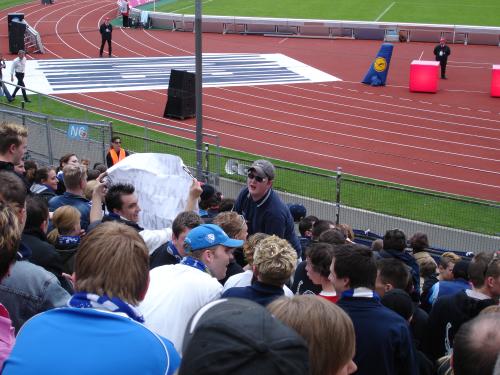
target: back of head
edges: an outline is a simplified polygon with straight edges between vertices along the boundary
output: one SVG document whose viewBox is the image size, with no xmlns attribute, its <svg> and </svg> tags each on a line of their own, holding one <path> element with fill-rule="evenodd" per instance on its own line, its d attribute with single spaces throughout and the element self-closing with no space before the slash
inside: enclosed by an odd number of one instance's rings
<svg viewBox="0 0 500 375">
<path fill-rule="evenodd" d="M 149 276 L 149 254 L 143 239 L 136 230 L 126 225 L 115 222 L 106 222 L 98 226 L 83 238 L 76 256 L 75 269 L 76 278 L 75 291 L 93 293 L 101 296 L 106 295 L 111 298 L 115 297 L 136 306 L 144 296 L 147 289 Z"/>
<path fill-rule="evenodd" d="M 313 240 L 318 240 L 320 236 L 323 232 L 327 230 L 335 227 L 335 225 L 332 221 L 328 220 L 318 220 L 314 223 L 312 231 L 312 236 Z"/>
<path fill-rule="evenodd" d="M 26 201 L 26 206 L 27 216 L 24 231 L 38 230 L 41 226 L 44 221 L 48 221 L 49 217 L 49 213 L 48 206 L 45 199 L 35 196 L 33 197 L 28 197 Z"/>
<path fill-rule="evenodd" d="M 253 265 L 253 258 L 255 251 L 255 249 L 258 243 L 269 236 L 268 234 L 262 233 L 257 233 L 250 235 L 243 245 L 243 251 L 246 262 L 250 265 Z"/>
<path fill-rule="evenodd" d="M 349 284 L 350 288 L 366 287 L 373 290 L 375 287 L 375 282 L 377 274 L 377 267 L 371 250 L 366 246 L 355 244 L 338 245 L 335 249 L 334 256 L 334 269 L 335 273 L 338 278 L 349 278 Z"/>
<path fill-rule="evenodd" d="M 500 342 L 500 313 L 491 313 L 489 314 L 482 314 L 461 326 L 455 336 L 453 344 L 453 369 L 455 375 L 492 375 L 499 354 Z"/>
<path fill-rule="evenodd" d="M 468 270 L 469 279 L 475 288 L 479 288 L 483 287 L 485 283 L 486 277 L 491 276 L 495 278 L 500 276 L 500 261 L 494 261 L 495 253 L 490 253 L 482 252 L 474 255 L 473 259 L 470 263 Z"/>
<path fill-rule="evenodd" d="M 298 227 L 300 234 L 304 237 L 306 233 L 306 231 L 312 231 L 313 226 L 314 224 L 317 220 L 318 219 L 313 216 L 306 216 L 306 217 L 300 220 Z"/>
<path fill-rule="evenodd" d="M 419 262 L 420 276 L 424 278 L 430 277 L 436 273 L 437 265 L 435 261 L 432 257 L 426 257 Z"/>
<path fill-rule="evenodd" d="M 83 167 L 79 165 L 66 165 L 63 169 L 63 178 L 64 184 L 67 190 L 79 189 L 82 181 L 86 181 L 87 176 L 85 171 Z"/>
<path fill-rule="evenodd" d="M 339 224 L 338 223 L 335 227 L 343 233 L 345 237 L 351 241 L 354 241 L 354 232 L 351 226 L 347 224 L 343 223 Z"/>
<path fill-rule="evenodd" d="M 17 146 L 21 145 L 23 138 L 27 138 L 28 135 L 27 128 L 21 125 L 13 123 L 3 122 L 0 125 L 0 155 L 6 154 L 8 151 L 10 146 L 13 145 Z"/>
<path fill-rule="evenodd" d="M 414 253 L 419 253 L 417 252 L 423 251 L 429 247 L 429 243 L 427 235 L 425 233 L 417 232 L 410 238 L 409 242 L 410 246 L 413 250 Z"/>
<path fill-rule="evenodd" d="M 413 314 L 414 308 L 413 302 L 409 294 L 403 290 L 399 289 L 392 289 L 384 294 L 384 295 L 381 299 L 381 303 L 388 308 L 392 310 L 401 316 L 407 321 L 411 318 Z"/>
<path fill-rule="evenodd" d="M 290 375 L 301 375 L 309 373 L 307 345 L 298 334 L 275 318 L 263 307 L 249 300 L 235 299 L 221 299 L 213 302 L 203 307 L 192 317 L 185 334 L 183 348 L 183 359 L 178 375 L 253 375 L 257 374 Z"/>
<path fill-rule="evenodd" d="M 200 216 L 196 212 L 192 211 L 185 211 L 178 214 L 174 220 L 172 224 L 172 228 L 173 234 L 177 237 L 186 229 L 192 229 L 202 224 L 203 222 Z"/>
<path fill-rule="evenodd" d="M 115 184 L 108 188 L 108 190 L 105 196 L 105 202 L 107 210 L 112 213 L 115 209 L 121 211 L 123 202 L 122 201 L 122 195 L 127 195 L 134 194 L 135 190 L 134 186 L 130 184 L 125 184 L 119 183 Z"/>
<path fill-rule="evenodd" d="M 42 180 L 46 180 L 49 178 L 49 174 L 50 170 L 54 170 L 54 168 L 50 167 L 41 167 L 37 169 L 35 173 L 34 182 L 40 184 L 42 183 Z"/>
<path fill-rule="evenodd" d="M 395 288 L 404 290 L 408 290 L 408 288 L 412 281 L 410 272 L 407 266 L 401 261 L 397 259 L 393 258 L 382 258 L 377 261 L 377 269 L 379 273 L 379 277 L 384 284 L 391 284 Z"/>
<path fill-rule="evenodd" d="M 233 211 L 231 212 L 224 212 L 217 214 L 212 223 L 220 226 L 226 233 L 230 238 L 239 238 L 238 235 L 245 229 L 246 223 L 245 218 Z"/>
<path fill-rule="evenodd" d="M 81 214 L 79 210 L 72 206 L 66 205 L 58 208 L 53 212 L 52 222 L 55 227 L 61 235 L 65 235 L 71 232 L 78 223 L 80 223 Z"/>
<path fill-rule="evenodd" d="M 453 269 L 453 275 L 454 279 L 463 279 L 469 281 L 468 270 L 470 262 L 467 260 L 460 260 L 460 261 L 456 263 Z"/>
<path fill-rule="evenodd" d="M 200 200 L 199 204 L 200 208 L 204 210 L 212 208 L 216 208 L 219 206 L 222 196 L 213 186 L 205 183 L 202 187 L 202 192 L 200 196 Z"/>
<path fill-rule="evenodd" d="M 278 319 L 293 329 L 304 338 L 308 345 L 309 351 L 310 375 L 335 374 L 352 359 L 355 353 L 355 334 L 353 324 L 350 318 L 341 308 L 327 300 L 310 295 L 302 295 L 291 298 L 282 297 L 268 305 L 267 309 Z"/>
<path fill-rule="evenodd" d="M 26 189 L 22 181 L 18 176 L 11 172 L 7 171 L 0 171 L 0 201 L 23 208 L 24 206 L 27 194 Z"/>
<path fill-rule="evenodd" d="M 322 232 L 318 239 L 319 242 L 322 242 L 327 243 L 333 245 L 341 245 L 346 243 L 346 238 L 347 238 L 343 232 L 336 228 L 332 228 Z"/>
<path fill-rule="evenodd" d="M 20 243 L 22 229 L 19 224 L 15 210 L 7 204 L 0 202 L 0 280 L 7 275 L 11 264 L 15 261 L 15 257 Z"/>
<path fill-rule="evenodd" d="M 383 241 L 383 248 L 386 250 L 390 250 L 390 249 L 399 251 L 403 251 L 406 247 L 406 237 L 403 231 L 399 229 L 393 229 L 387 231 L 384 236 Z"/>
<path fill-rule="evenodd" d="M 307 248 L 306 252 L 306 256 L 310 261 L 312 265 L 313 270 L 318 273 L 323 277 L 328 278 L 330 271 L 330 267 L 334 254 L 334 250 L 333 246 L 328 243 L 318 242 L 320 243 L 313 243 Z"/>
<path fill-rule="evenodd" d="M 301 204 L 288 204 L 288 207 L 293 219 L 296 223 L 300 222 L 302 219 L 306 217 L 307 211 L 305 207 Z"/>
<path fill-rule="evenodd" d="M 254 255 L 253 264 L 257 271 L 259 279 L 264 283 L 278 286 L 282 286 L 292 275 L 297 261 L 297 254 L 294 248 L 285 240 L 274 235 L 264 239 L 257 244 Z"/>
</svg>

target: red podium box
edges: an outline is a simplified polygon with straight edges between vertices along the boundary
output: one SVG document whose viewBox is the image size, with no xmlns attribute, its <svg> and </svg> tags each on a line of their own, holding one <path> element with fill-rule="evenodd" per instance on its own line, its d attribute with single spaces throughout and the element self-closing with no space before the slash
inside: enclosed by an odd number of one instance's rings
<svg viewBox="0 0 500 375">
<path fill-rule="evenodd" d="M 438 61 L 434 61 L 412 60 L 410 68 L 410 81 L 409 88 L 411 92 L 425 92 L 436 93 L 438 88 L 439 63 Z"/>
<path fill-rule="evenodd" d="M 491 92 L 491 96 L 494 97 L 500 97 L 500 65 L 493 65 L 492 67 L 492 71 Z"/>
</svg>

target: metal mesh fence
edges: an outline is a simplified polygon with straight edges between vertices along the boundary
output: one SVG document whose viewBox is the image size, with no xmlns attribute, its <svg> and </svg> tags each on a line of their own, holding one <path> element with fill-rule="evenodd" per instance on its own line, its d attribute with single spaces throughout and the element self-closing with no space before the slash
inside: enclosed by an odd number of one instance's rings
<svg viewBox="0 0 500 375">
<path fill-rule="evenodd" d="M 60 157 L 68 153 L 74 153 L 81 159 L 88 159 L 92 165 L 97 162 L 104 163 L 111 132 L 111 124 L 104 122 L 94 122 L 43 115 L 36 113 L 8 108 L 0 108 L 0 114 L 3 121 L 11 121 L 25 125 L 28 129 L 28 152 L 29 158 L 36 160 L 39 164 L 46 165 L 53 165 L 57 164 Z"/>
</svg>

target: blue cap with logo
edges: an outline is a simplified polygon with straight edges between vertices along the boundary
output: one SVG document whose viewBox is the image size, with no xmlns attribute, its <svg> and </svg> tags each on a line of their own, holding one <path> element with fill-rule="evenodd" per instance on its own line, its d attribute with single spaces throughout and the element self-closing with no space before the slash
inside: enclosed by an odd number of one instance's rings
<svg viewBox="0 0 500 375">
<path fill-rule="evenodd" d="M 187 244 L 186 252 L 190 252 L 204 249 L 220 245 L 233 248 L 234 247 L 239 247 L 243 245 L 244 241 L 229 238 L 227 234 L 218 225 L 212 224 L 204 224 L 192 229 L 185 238 L 185 244 Z"/>
</svg>

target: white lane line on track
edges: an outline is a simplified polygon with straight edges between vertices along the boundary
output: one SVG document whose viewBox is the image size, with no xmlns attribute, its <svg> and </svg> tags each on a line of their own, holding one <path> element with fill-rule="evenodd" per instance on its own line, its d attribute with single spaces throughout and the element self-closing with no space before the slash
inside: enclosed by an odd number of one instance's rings
<svg viewBox="0 0 500 375">
<path fill-rule="evenodd" d="M 500 161 L 496 159 L 479 157 L 479 156 L 465 154 L 447 151 L 440 149 L 435 149 L 395 142 L 378 139 L 371 137 L 365 137 L 337 131 L 316 128 L 287 121 L 283 121 L 274 119 L 270 119 L 266 117 L 241 112 L 224 107 L 204 104 L 204 106 L 235 114 L 241 115 L 259 120 L 259 123 L 265 124 L 271 122 L 296 128 L 309 130 L 309 134 L 313 131 L 336 136 L 338 135 L 350 138 L 354 138 L 375 143 L 379 143 L 392 145 L 407 148 L 411 148 L 421 150 L 428 152 L 433 152 L 482 160 L 496 162 L 500 163 Z M 500 172 L 471 168 L 474 170 L 490 173 L 500 174 Z M 269 127 L 259 128 L 254 127 L 254 129 L 267 132 L 270 131 Z M 314 117 L 308 116 L 299 116 L 296 114 L 291 114 L 295 117 L 300 117 L 314 119 Z M 264 108 L 252 104 L 251 107 L 262 109 Z M 284 136 L 288 136 L 288 134 L 282 133 L 277 133 Z M 312 140 L 315 142 L 324 142 L 320 140 Z M 355 148 L 357 147 L 344 146 L 347 148 Z M 387 154 L 389 153 L 383 153 L 374 151 L 376 152 L 374 153 Z M 327 120 L 321 119 L 317 119 L 323 122 Z M 409 158 L 413 160 L 423 160 L 421 159 L 415 159 Z M 213 97 L 211 94 L 207 96 Z M 251 128 L 249 125 L 245 127 Z M 472 167 L 464 167 L 468 169 Z M 401 155 L 396 156 L 401 157 Z"/>
<path fill-rule="evenodd" d="M 292 105 L 298 108 L 303 108 L 307 110 L 316 110 L 323 113 L 344 115 L 350 117 L 359 118 L 363 120 L 367 120 L 372 122 L 375 120 L 381 122 L 405 127 L 418 129 L 433 130 L 437 132 L 442 132 L 447 134 L 462 135 L 467 137 L 467 139 L 475 138 L 493 140 L 498 140 L 494 137 L 488 137 L 472 134 L 464 133 L 425 126 L 415 125 L 394 121 L 382 119 L 376 119 L 372 117 L 365 116 L 313 107 L 310 105 L 305 105 L 297 103 L 286 102 L 286 101 L 276 99 L 275 96 L 266 98 L 267 101 L 275 102 Z M 326 102 L 322 100 L 309 98 L 290 93 L 285 93 L 275 90 L 268 89 L 261 86 L 251 86 L 254 89 L 270 92 L 274 94 L 280 94 L 287 96 L 291 96 L 295 98 L 307 99 L 313 101 Z M 219 90 L 238 93 L 242 95 L 259 99 L 262 99 L 262 95 L 256 95 L 227 88 L 217 88 Z M 498 149 L 485 146 L 471 145 L 469 146 L 473 147 L 496 150 Z M 380 112 L 386 115 L 391 112 L 385 111 L 375 111 Z M 411 116 L 417 119 L 422 120 L 422 118 Z M 360 108 L 347 105 L 344 105 L 353 108 Z M 426 139 L 432 139 L 434 138 L 420 137 Z M 450 141 L 443 141 L 443 142 L 447 142 L 456 143 Z M 241 104 L 249 105 L 247 102 Z M 408 135 L 403 133 L 398 133 L 402 135 Z M 458 144 L 462 144 L 464 143 L 456 142 Z M 396 113 L 397 114 L 391 113 L 395 115 L 401 115 Z M 231 101 L 229 98 L 225 100 Z"/>
<path fill-rule="evenodd" d="M 458 109 L 467 110 L 467 111 L 471 111 L 471 109 L 466 107 L 458 107 Z"/>
<path fill-rule="evenodd" d="M 420 103 L 428 105 L 432 105 L 433 103 L 426 101 L 419 101 L 419 103 Z"/>
<path fill-rule="evenodd" d="M 407 101 L 414 101 L 412 99 L 399 97 L 398 99 L 400 100 Z"/>
<path fill-rule="evenodd" d="M 390 98 L 392 99 L 394 97 L 391 95 L 380 94 L 381 97 Z"/>
<path fill-rule="evenodd" d="M 291 84 L 286 86 L 302 91 L 313 93 L 314 95 L 321 94 L 328 96 L 338 97 L 342 99 L 346 99 L 361 102 L 367 102 L 373 104 L 382 104 L 387 107 L 406 108 L 410 110 L 415 111 L 426 113 L 435 114 L 434 110 L 422 108 L 414 107 L 403 106 L 403 107 L 399 104 L 389 103 L 382 103 L 375 101 L 358 97 L 352 97 L 334 93 L 329 92 L 325 92 L 312 89 L 308 89 L 302 86 L 296 86 Z M 473 121 L 483 120 L 488 122 L 492 122 L 500 124 L 500 120 L 496 120 L 473 116 L 466 115 L 462 115 L 451 112 L 445 113 L 445 115 L 452 117 L 456 117 L 475 120 Z M 500 131 L 500 127 L 496 127 L 490 128 L 484 128 L 491 130 Z M 364 107 L 355 107 L 360 109 L 364 109 Z M 315 101 L 320 99 L 316 99 L 308 98 Z M 387 112 L 386 110 L 384 111 L 378 111 L 381 112 Z M 263 89 L 261 86 L 259 89 Z M 353 107 L 350 104 L 349 107 Z M 407 114 L 402 116 L 408 116 Z M 437 120 L 431 120 L 434 121 L 439 121 Z M 460 125 L 459 123 L 456 124 Z"/>
<path fill-rule="evenodd" d="M 439 104 L 439 106 L 450 108 L 452 106 L 445 104 Z"/>
<path fill-rule="evenodd" d="M 177 46 L 175 46 L 160 39 L 153 35 L 156 32 L 151 32 L 144 29 L 143 28 L 143 32 L 151 38 L 173 49 L 192 55 L 194 54 L 194 51 L 188 51 L 190 50 L 183 49 Z"/>
<path fill-rule="evenodd" d="M 499 186 L 464 180 L 421 172 L 414 171 L 398 168 L 366 162 L 367 161 L 344 158 L 336 156 L 318 153 L 315 151 L 296 149 L 291 147 L 282 145 L 269 143 L 268 140 L 264 141 L 260 141 L 254 138 L 252 142 L 263 144 L 269 146 L 291 150 L 324 157 L 331 159 L 340 160 L 386 169 L 431 177 L 436 177 L 442 179 L 454 181 L 495 188 L 500 188 Z M 95 98 L 86 94 L 81 94 L 81 95 L 100 102 L 107 104 L 107 109 L 109 109 L 109 104 L 119 108 L 129 108 L 115 103 L 110 103 L 105 100 Z M 212 130 L 213 134 L 218 134 L 234 138 L 247 140 L 249 139 L 239 136 L 237 136 L 233 133 L 228 133 Z M 246 126 L 239 123 L 222 120 L 208 116 L 203 117 L 207 119 L 219 122 L 227 123 L 239 126 Z M 171 123 L 182 124 L 183 127 L 195 128 L 195 126 L 180 121 L 172 120 Z M 134 110 L 132 111 L 155 118 L 162 119 L 164 118 L 162 117 L 139 111 Z M 284 136 L 288 138 L 289 134 L 282 134 Z M 270 131 L 267 129 L 261 129 L 264 130 Z"/>
<path fill-rule="evenodd" d="M 487 113 L 491 113 L 491 111 L 490 110 L 486 110 L 478 109 L 479 112 Z"/>
</svg>

